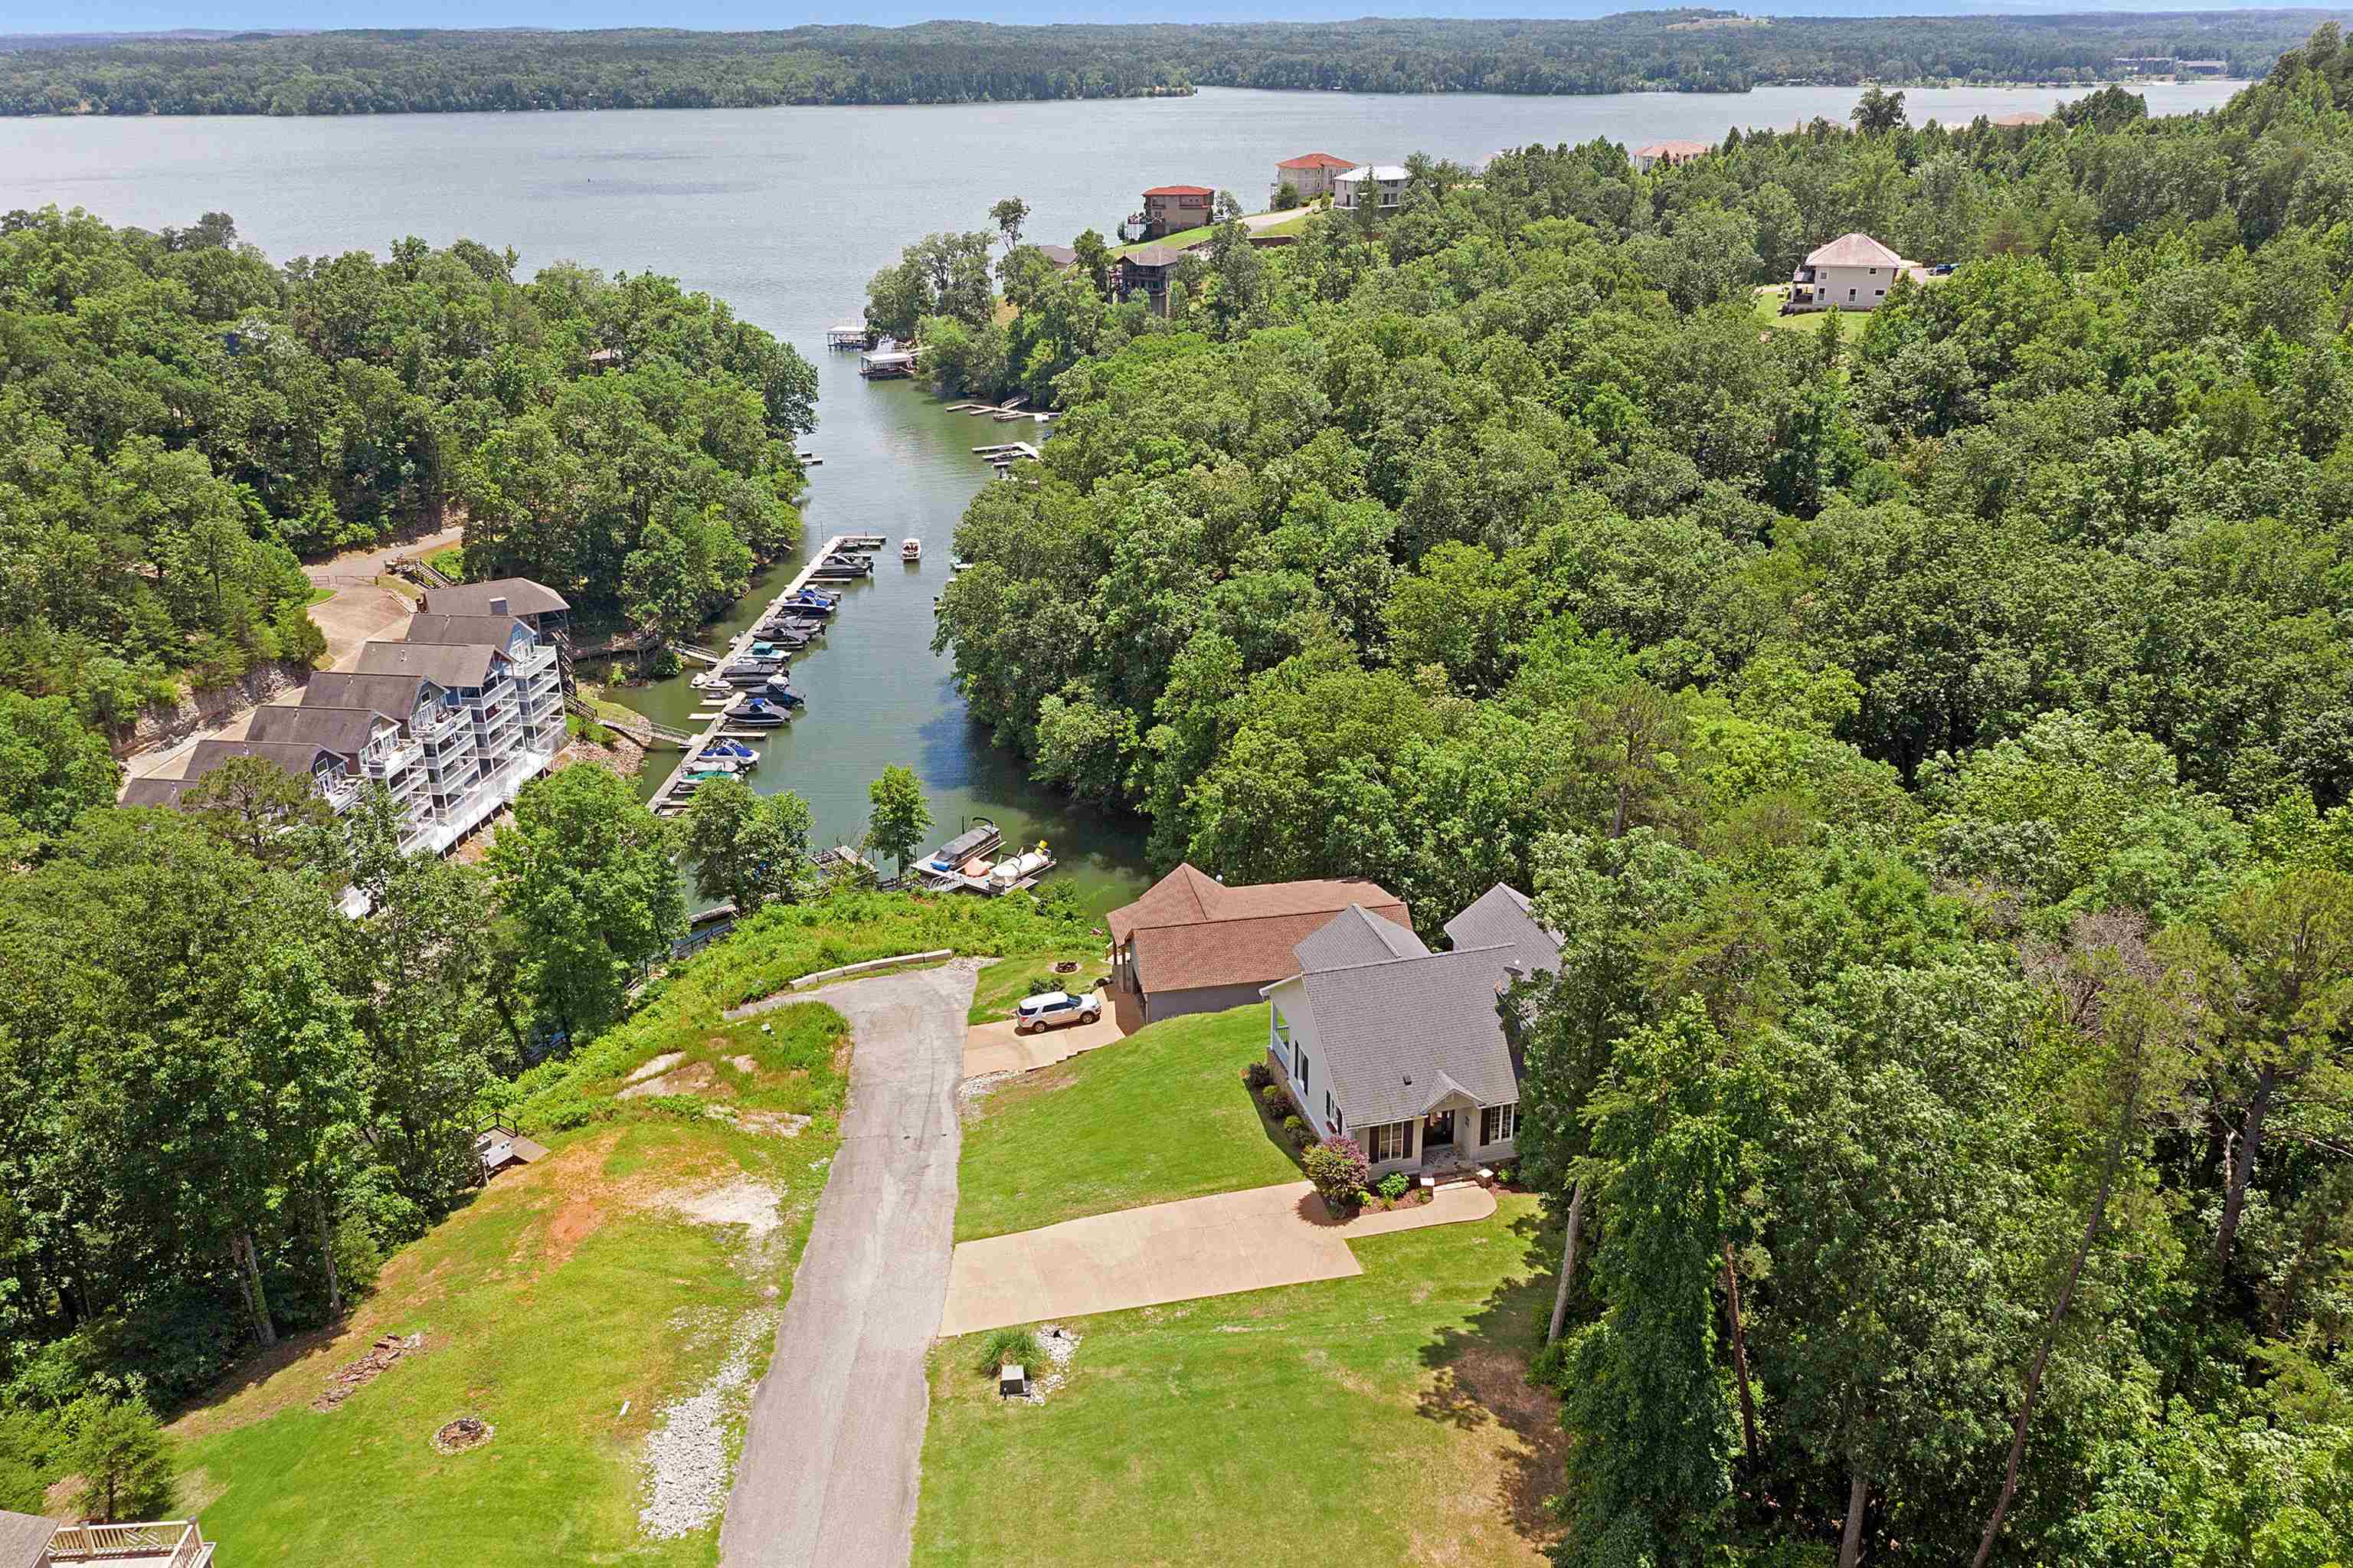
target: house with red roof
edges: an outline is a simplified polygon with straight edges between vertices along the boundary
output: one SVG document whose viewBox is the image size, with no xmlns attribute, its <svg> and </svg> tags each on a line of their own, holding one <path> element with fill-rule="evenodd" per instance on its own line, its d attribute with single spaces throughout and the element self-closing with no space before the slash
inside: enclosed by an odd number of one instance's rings
<svg viewBox="0 0 2353 1568">
<path fill-rule="evenodd" d="M 1174 233 L 1208 225 L 1211 221 L 1215 192 L 1209 187 L 1188 185 L 1167 185 L 1145 190 L 1143 211 L 1129 222 L 1142 225 L 1135 238 L 1144 240 L 1158 239 Z"/>
<path fill-rule="evenodd" d="M 1281 161 L 1275 165 L 1275 177 L 1269 195 L 1272 206 L 1282 207 L 1282 191 L 1287 187 L 1294 193 L 1294 205 L 1302 206 L 1332 194 L 1336 175 L 1356 166 L 1356 162 L 1323 152 L 1314 152 Z"/>
<path fill-rule="evenodd" d="M 1140 998 L 1144 1022 L 1258 1001 L 1262 988 L 1298 971 L 1293 947 L 1344 910 L 1360 908 L 1409 942 L 1412 924 L 1405 903 L 1373 882 L 1361 879 L 1319 879 L 1229 887 L 1187 863 L 1179 865 L 1134 902 L 1109 914 L 1115 984 Z"/>
</svg>

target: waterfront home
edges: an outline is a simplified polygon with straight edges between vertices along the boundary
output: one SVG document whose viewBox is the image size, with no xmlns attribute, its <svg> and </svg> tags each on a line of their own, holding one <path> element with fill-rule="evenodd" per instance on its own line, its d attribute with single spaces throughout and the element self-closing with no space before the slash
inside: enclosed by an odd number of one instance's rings
<svg viewBox="0 0 2353 1568">
<path fill-rule="evenodd" d="M 2051 116 L 2038 111 L 2026 111 L 1993 117 L 1988 122 L 1991 126 L 2002 128 L 2030 128 L 2048 123 Z"/>
<path fill-rule="evenodd" d="M 1927 272 L 1922 264 L 1903 259 L 1894 250 L 1864 233 L 1849 233 L 1813 250 L 1795 270 L 1784 313 L 1820 310 L 1835 305 L 1841 309 L 1868 311 L 1883 302 L 1889 287 L 1902 275 L 1924 281 Z"/>
<path fill-rule="evenodd" d="M 399 811 L 399 845 L 406 853 L 423 849 L 433 826 L 433 775 L 427 771 L 424 744 L 408 734 L 403 719 L 379 710 L 314 704 L 307 692 L 301 705 L 273 705 L 255 710 L 248 730 L 248 740 L 317 745 L 336 754 L 351 776 L 382 786 Z"/>
<path fill-rule="evenodd" d="M 1690 140 L 1672 139 L 1651 143 L 1633 150 L 1630 156 L 1636 172 L 1647 172 L 1659 165 L 1676 166 L 1706 155 L 1714 150 L 1709 143 Z"/>
<path fill-rule="evenodd" d="M 1171 234 L 1208 225 L 1213 211 L 1214 191 L 1208 187 L 1187 185 L 1155 186 L 1144 192 L 1142 212 L 1130 219 L 1131 225 L 1141 225 L 1134 238 L 1146 240 L 1162 238 Z"/>
<path fill-rule="evenodd" d="M 429 614 L 468 616 L 512 616 L 541 634 L 559 634 L 566 629 L 569 603 L 554 590 L 532 580 L 519 577 L 506 577 L 425 590 L 422 610 Z"/>
<path fill-rule="evenodd" d="M 1334 176 L 1335 208 L 1352 211 L 1369 207 L 1384 214 L 1396 210 L 1409 177 L 1407 170 L 1399 165 L 1368 165 L 1351 169 Z"/>
<path fill-rule="evenodd" d="M 1524 895 L 1500 884 L 1446 924 L 1450 949 L 1433 953 L 1408 928 L 1354 906 L 1332 917 L 1293 946 L 1293 973 L 1261 990 L 1269 1004 L 1268 1060 L 1304 1119 L 1323 1137 L 1352 1137 L 1361 1145 L 1376 1177 L 1394 1172 L 1437 1174 L 1492 1165 L 1514 1158 L 1521 1063 L 1502 1014 L 1502 999 L 1514 982 L 1559 969 L 1559 943 L 1535 920 Z"/>
<path fill-rule="evenodd" d="M 1335 176 L 1356 166 L 1356 162 L 1322 152 L 1314 152 L 1278 162 L 1270 192 L 1270 202 L 1279 207 L 1282 191 L 1287 187 L 1293 192 L 1299 206 L 1334 194 Z"/>
<path fill-rule="evenodd" d="M 1258 999 L 1263 987 L 1297 971 L 1293 948 L 1342 910 L 1356 907 L 1410 934 L 1409 914 L 1402 902 L 1377 884 L 1364 879 L 1316 880 L 1229 887 L 1187 863 L 1178 866 L 1135 900 L 1108 915 L 1115 985 L 1140 998 L 1143 1022 L 1244 1005 Z"/>
<path fill-rule="evenodd" d="M 1166 314 L 1168 288 L 1186 252 L 1171 246 L 1154 244 L 1142 247 L 1118 260 L 1113 272 L 1113 293 L 1121 302 L 1141 292 L 1155 314 Z"/>
<path fill-rule="evenodd" d="M 179 778 L 152 777 L 134 779 L 126 785 L 121 799 L 121 805 L 179 807 L 183 797 L 212 772 L 236 758 L 252 757 L 271 762 L 296 778 L 308 778 L 318 794 L 337 812 L 348 807 L 356 798 L 360 779 L 350 760 L 325 747 L 310 743 L 210 738 L 196 742 Z"/>
</svg>

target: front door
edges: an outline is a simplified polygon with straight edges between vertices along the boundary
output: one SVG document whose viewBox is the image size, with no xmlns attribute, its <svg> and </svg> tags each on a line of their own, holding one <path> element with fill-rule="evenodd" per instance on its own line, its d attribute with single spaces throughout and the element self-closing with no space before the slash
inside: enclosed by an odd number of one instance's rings
<svg viewBox="0 0 2353 1568">
<path fill-rule="evenodd" d="M 1425 1152 L 1454 1143 L 1454 1111 L 1449 1110 L 1432 1115 L 1426 1119 L 1423 1140 Z"/>
</svg>

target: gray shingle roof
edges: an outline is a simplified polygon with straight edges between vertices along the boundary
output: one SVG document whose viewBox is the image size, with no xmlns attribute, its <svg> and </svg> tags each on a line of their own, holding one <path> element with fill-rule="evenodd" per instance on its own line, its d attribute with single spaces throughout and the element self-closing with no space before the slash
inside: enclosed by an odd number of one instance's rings
<svg viewBox="0 0 2353 1568">
<path fill-rule="evenodd" d="M 376 641 L 363 644 L 357 662 L 360 673 L 397 674 L 430 680 L 445 687 L 477 688 L 487 684 L 493 663 L 502 658 L 500 649 L 487 645 L 438 645 Z"/>
<path fill-rule="evenodd" d="M 58 1520 L 9 1511 L 0 1511 L 0 1568 L 31 1568 L 44 1561 L 44 1554 L 58 1527 Z"/>
<path fill-rule="evenodd" d="M 413 674 L 368 674 L 347 672 L 322 672 L 313 674 L 303 694 L 301 705 L 372 709 L 391 715 L 406 723 L 422 699 L 439 700 L 442 687 Z"/>
<path fill-rule="evenodd" d="M 1517 1079 L 1496 1006 L 1511 948 L 1497 946 L 1392 959 L 1309 971 L 1268 988 L 1287 1014 L 1304 1012 L 1312 1056 L 1318 1048 L 1342 1112 L 1350 1129 L 1419 1118 L 1452 1091 L 1480 1105 L 1509 1104 L 1518 1099 Z"/>
<path fill-rule="evenodd" d="M 404 640 L 416 644 L 453 646 L 483 645 L 504 649 L 512 646 L 514 639 L 519 633 L 528 644 L 536 641 L 536 633 L 512 615 L 420 613 L 412 618 Z"/>
<path fill-rule="evenodd" d="M 248 740 L 257 741 L 311 743 L 353 758 L 374 738 L 379 726 L 399 725 L 399 719 L 375 710 L 307 704 L 299 707 L 272 704 L 255 710 L 248 726 Z"/>
<path fill-rule="evenodd" d="M 1513 966 L 1525 974 L 1559 972 L 1560 943 L 1534 919 L 1528 897 L 1504 884 L 1498 884 L 1444 925 L 1444 930 L 1455 948 L 1508 946 L 1514 949 Z"/>
<path fill-rule="evenodd" d="M 519 577 L 508 577 L 476 583 L 427 589 L 424 597 L 424 609 L 429 613 L 452 615 L 481 615 L 491 613 L 491 601 L 494 599 L 507 599 L 509 612 L 518 617 L 569 609 L 568 602 L 554 590 L 534 581 Z"/>
<path fill-rule="evenodd" d="M 1359 906 L 1352 906 L 1294 945 L 1293 952 L 1302 971 L 1321 970 L 1398 959 L 1426 956 L 1430 950 L 1411 931 L 1388 919 L 1368 914 Z"/>
</svg>

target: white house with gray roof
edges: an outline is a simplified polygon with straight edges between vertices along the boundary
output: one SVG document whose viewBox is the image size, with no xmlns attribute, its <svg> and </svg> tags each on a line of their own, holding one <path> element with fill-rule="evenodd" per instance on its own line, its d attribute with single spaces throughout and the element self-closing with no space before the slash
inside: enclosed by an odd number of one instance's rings
<svg viewBox="0 0 2353 1568">
<path fill-rule="evenodd" d="M 1515 980 L 1558 969 L 1559 944 L 1533 918 L 1526 897 L 1500 884 L 1446 925 L 1451 948 L 1434 953 L 1409 929 L 1351 906 L 1299 941 L 1293 949 L 1300 972 L 1261 990 L 1270 1005 L 1269 1062 L 1319 1135 L 1352 1137 L 1363 1147 L 1374 1175 L 1455 1170 L 1514 1159 L 1519 1101 L 1519 1062 L 1503 1026 L 1498 1000 Z"/>
</svg>

